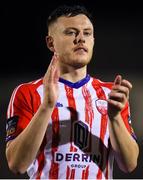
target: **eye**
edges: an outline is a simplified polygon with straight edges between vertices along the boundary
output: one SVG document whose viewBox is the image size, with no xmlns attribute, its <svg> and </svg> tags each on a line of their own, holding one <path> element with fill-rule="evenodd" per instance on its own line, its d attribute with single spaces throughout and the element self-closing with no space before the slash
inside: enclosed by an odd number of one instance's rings
<svg viewBox="0 0 143 180">
<path fill-rule="evenodd" d="M 91 36 L 93 34 L 90 32 L 84 32 L 84 35 L 87 36 Z"/>
<path fill-rule="evenodd" d="M 64 32 L 65 35 L 72 36 L 76 36 L 77 35 L 77 31 L 73 29 L 66 29 Z"/>
<path fill-rule="evenodd" d="M 76 35 L 76 32 L 74 31 L 67 31 L 66 34 L 68 35 L 72 35 L 70 36 L 75 35 Z"/>
</svg>

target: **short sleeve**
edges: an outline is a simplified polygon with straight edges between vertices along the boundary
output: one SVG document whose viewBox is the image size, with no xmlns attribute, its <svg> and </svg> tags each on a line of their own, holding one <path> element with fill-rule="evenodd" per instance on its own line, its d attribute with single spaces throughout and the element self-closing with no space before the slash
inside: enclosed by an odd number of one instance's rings
<svg viewBox="0 0 143 180">
<path fill-rule="evenodd" d="M 33 104 L 34 101 L 35 103 L 35 93 L 32 88 L 30 88 L 26 85 L 20 85 L 13 91 L 9 104 L 7 112 L 6 129 L 6 142 L 13 139 L 19 135 L 26 127 L 28 125 L 34 114 L 34 113 L 38 107 L 38 104 Z M 36 108 L 33 106 L 37 106 Z"/>
</svg>

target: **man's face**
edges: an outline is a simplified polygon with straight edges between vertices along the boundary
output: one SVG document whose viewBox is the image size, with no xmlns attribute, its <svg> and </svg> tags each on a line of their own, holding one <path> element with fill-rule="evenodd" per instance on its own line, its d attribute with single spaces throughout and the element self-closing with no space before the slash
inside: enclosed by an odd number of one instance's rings
<svg viewBox="0 0 143 180">
<path fill-rule="evenodd" d="M 49 29 L 49 36 L 51 36 L 53 40 L 53 46 L 55 51 L 59 54 L 60 60 L 60 64 L 68 65 L 79 68 L 84 66 L 88 64 L 90 61 L 92 56 L 94 43 L 93 30 L 93 26 L 91 22 L 85 15 L 81 14 L 73 17 L 66 17 L 64 16 L 57 19 L 57 20 L 54 24 L 53 23 Z"/>
</svg>

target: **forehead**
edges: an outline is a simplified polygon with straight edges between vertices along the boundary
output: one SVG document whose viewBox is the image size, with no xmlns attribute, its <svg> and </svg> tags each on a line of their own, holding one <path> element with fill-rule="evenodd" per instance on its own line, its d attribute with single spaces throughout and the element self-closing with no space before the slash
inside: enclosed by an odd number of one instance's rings
<svg viewBox="0 0 143 180">
<path fill-rule="evenodd" d="M 93 29 L 93 26 L 89 18 L 86 16 L 82 14 L 77 15 L 72 17 L 68 17 L 64 16 L 58 18 L 57 20 L 54 24 L 54 26 L 58 28 L 61 27 L 59 28 L 64 28 L 64 29 L 69 27 L 73 27 L 81 29 L 81 28 L 84 29 Z"/>
</svg>

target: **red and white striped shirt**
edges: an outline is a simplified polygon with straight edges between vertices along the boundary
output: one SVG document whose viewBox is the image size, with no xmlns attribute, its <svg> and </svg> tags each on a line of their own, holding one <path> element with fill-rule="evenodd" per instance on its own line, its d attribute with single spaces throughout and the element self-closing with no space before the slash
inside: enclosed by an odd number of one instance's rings
<svg viewBox="0 0 143 180">
<path fill-rule="evenodd" d="M 85 78 L 78 82 L 72 83 L 66 80 L 60 78 L 59 83 L 60 94 L 48 125 L 47 130 L 38 154 L 36 158 L 28 168 L 27 172 L 31 179 L 107 179 L 112 178 L 113 161 L 114 159 L 110 142 L 108 125 L 107 104 L 106 100 L 111 89 L 113 83 L 106 83 L 98 80 L 87 75 Z M 11 97 L 7 113 L 7 135 L 6 140 L 8 141 L 17 137 L 27 126 L 43 100 L 43 86 L 42 79 L 28 83 L 22 84 L 15 89 Z M 130 115 L 129 110 L 129 105 L 127 104 L 121 113 L 126 127 L 133 137 L 134 135 L 129 119 Z"/>
</svg>

